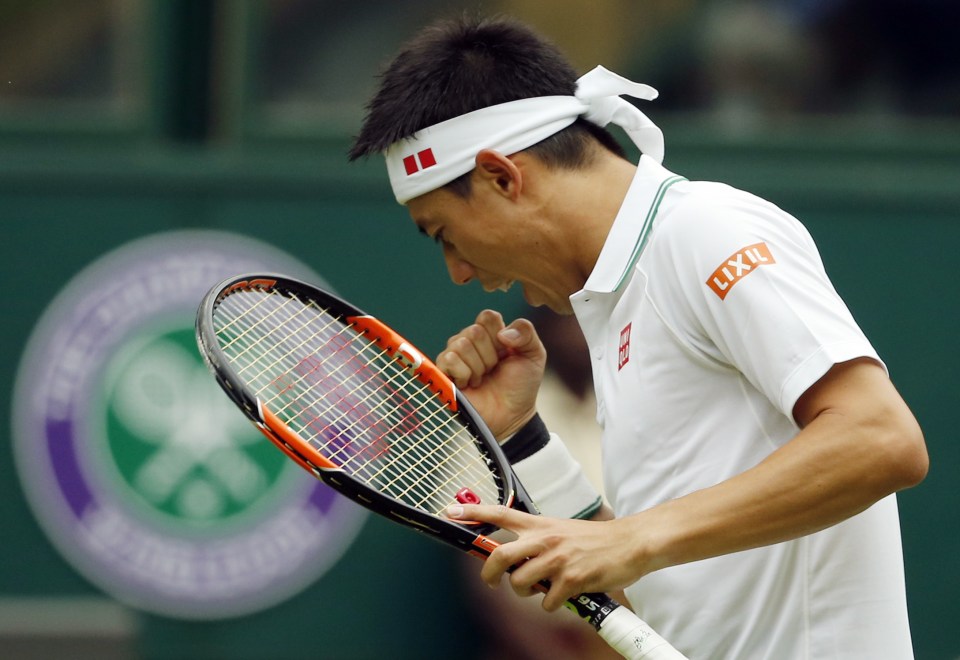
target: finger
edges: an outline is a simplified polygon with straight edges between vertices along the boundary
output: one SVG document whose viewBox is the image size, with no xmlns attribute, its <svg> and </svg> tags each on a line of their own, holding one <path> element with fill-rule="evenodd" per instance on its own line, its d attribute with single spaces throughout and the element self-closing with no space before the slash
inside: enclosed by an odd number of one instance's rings
<svg viewBox="0 0 960 660">
<path fill-rule="evenodd" d="M 544 594 L 541 605 L 544 610 L 552 612 L 562 607 L 568 598 L 578 595 L 583 590 L 571 589 L 564 583 L 558 583 L 554 584 L 551 580 L 551 571 L 549 567 L 549 562 L 544 561 L 542 557 L 534 557 L 516 562 L 508 580 L 512 589 L 518 596 L 527 597 L 537 594 Z"/>
<path fill-rule="evenodd" d="M 473 341 L 463 332 L 450 339 L 446 350 L 438 356 L 437 365 L 455 379 L 456 385 L 462 389 L 468 387 L 476 387 L 481 384 L 487 368 Z"/>
<path fill-rule="evenodd" d="M 484 375 L 493 369 L 499 361 L 502 349 L 494 336 L 482 325 L 475 323 L 448 339 L 446 348 L 438 356 L 435 362 L 440 369 L 453 379 L 459 387 L 463 388 L 467 386 L 478 387 L 482 382 Z"/>
<path fill-rule="evenodd" d="M 492 369 L 507 353 L 507 349 L 500 342 L 497 337 L 497 333 L 504 329 L 505 325 L 501 314 L 495 310 L 485 309 L 478 314 L 473 325 L 466 329 L 465 333 L 475 344 L 488 369 Z"/>
<path fill-rule="evenodd" d="M 541 584 L 541 578 L 537 578 L 537 562 L 529 560 L 514 565 L 515 567 L 513 571 L 509 576 L 509 583 L 512 589 L 518 596 L 525 597 L 529 597 L 539 593 L 544 595 L 548 590 Z"/>
<path fill-rule="evenodd" d="M 502 344 L 498 337 L 498 333 L 505 329 L 505 324 L 502 315 L 494 310 L 486 309 L 479 313 L 475 321 L 475 325 L 483 329 L 490 338 L 491 346 L 496 352 L 498 359 L 504 357 L 508 351 L 507 347 Z"/>
<path fill-rule="evenodd" d="M 567 600 L 592 589 L 587 589 L 588 583 L 586 575 L 582 574 L 568 563 L 561 565 L 557 564 L 555 555 L 550 561 L 543 554 L 536 565 L 530 567 L 530 572 L 522 573 L 518 578 L 521 585 L 528 585 L 534 580 L 549 582 L 549 587 L 543 599 L 542 604 L 543 609 L 550 612 L 557 610 L 565 604 Z"/>
<path fill-rule="evenodd" d="M 543 609 L 549 612 L 553 612 L 561 608 L 570 599 L 584 592 L 584 589 L 575 589 L 567 588 L 562 585 L 557 585 L 551 584 L 549 589 L 543 599 L 541 604 Z"/>
<path fill-rule="evenodd" d="M 470 348 L 475 354 L 485 373 L 492 371 L 506 354 L 506 350 L 497 339 L 495 335 L 490 333 L 488 328 L 480 324 L 474 324 L 463 330 L 459 341 L 467 340 L 470 344 Z"/>
<path fill-rule="evenodd" d="M 503 505 L 465 504 L 455 504 L 448 507 L 445 511 L 447 517 L 458 521 L 481 522 L 486 522 L 507 530 L 518 532 L 525 528 L 531 520 L 536 520 L 535 516 L 508 507 Z"/>
<path fill-rule="evenodd" d="M 476 323 L 490 329 L 492 335 L 505 326 L 502 315 L 495 310 L 488 309 L 484 309 L 476 316 L 475 323 Z"/>
<path fill-rule="evenodd" d="M 520 531 L 537 518 L 535 516 L 514 510 L 502 505 L 497 506 L 483 505 L 452 505 L 446 509 L 447 516 L 455 520 L 491 523 L 500 528 L 516 532 Z M 515 566 L 526 561 L 534 553 L 534 549 L 527 544 L 517 540 L 496 547 L 487 558 L 481 572 L 481 578 L 490 588 L 499 586 L 505 574 Z"/>
<path fill-rule="evenodd" d="M 454 350 L 446 350 L 439 354 L 435 362 L 436 366 L 451 379 L 458 388 L 463 389 L 467 388 L 470 384 L 471 380 L 475 378 L 475 370 L 465 361 L 460 353 Z"/>
<path fill-rule="evenodd" d="M 505 574 L 513 570 L 509 580 L 512 588 L 519 596 L 528 596 L 533 594 L 541 577 L 539 572 L 543 570 L 535 564 L 536 555 L 543 549 L 537 546 L 529 544 L 520 539 L 499 546 L 490 554 L 481 570 L 481 577 L 490 587 L 497 587 Z M 516 572 L 522 569 L 532 562 L 534 567 L 525 569 L 516 579 Z"/>
<path fill-rule="evenodd" d="M 504 577 L 514 565 L 507 557 L 507 552 L 502 549 L 506 546 L 501 546 L 495 549 L 485 561 L 481 569 L 480 577 L 489 587 L 494 588 L 498 587 L 502 582 Z"/>
</svg>

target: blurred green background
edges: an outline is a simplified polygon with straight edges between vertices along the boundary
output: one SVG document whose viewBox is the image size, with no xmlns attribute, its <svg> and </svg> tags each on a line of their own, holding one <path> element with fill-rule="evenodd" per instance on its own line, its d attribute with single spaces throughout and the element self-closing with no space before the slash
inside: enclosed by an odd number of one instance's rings
<svg viewBox="0 0 960 660">
<path fill-rule="evenodd" d="M 345 154 L 380 66 L 425 21 L 481 6 L 479 2 L 376 0 L 0 0 L 0 213 L 3 280 L 11 300 L 0 326 L 0 385 L 9 408 L 20 356 L 32 331 L 52 299 L 77 273 L 114 248 L 152 233 L 183 229 L 218 229 L 262 239 L 309 265 L 348 299 L 380 315 L 431 354 L 485 306 L 510 316 L 525 312 L 522 299 L 452 286 L 433 244 L 419 236 L 390 194 L 382 162 L 347 163 Z M 959 327 L 956 246 L 960 244 L 960 50 L 955 47 L 960 14 L 953 0 L 577 1 L 493 0 L 482 3 L 483 13 L 507 13 L 530 22 L 564 49 L 581 72 L 599 64 L 660 89 L 660 100 L 644 108 L 665 130 L 668 168 L 692 179 L 722 180 L 764 196 L 801 218 L 815 237 L 834 282 L 889 366 L 892 377 L 924 427 L 931 456 L 931 474 L 921 486 L 900 496 L 909 603 L 917 658 L 927 660 L 960 658 L 960 498 L 956 493 L 960 451 L 951 411 L 960 404 L 957 351 L 951 336 Z M 49 542 L 27 507 L 13 461 L 11 429 L 2 429 L 0 453 L 0 656 L 32 658 L 371 658 L 384 656 L 384 639 L 393 658 L 485 657 L 458 558 L 451 551 L 382 522 L 369 519 L 346 557 L 318 581 L 280 605 L 236 619 L 197 622 L 143 612 L 115 602 L 96 585 L 79 576 Z M 371 255 L 379 262 L 375 276 L 354 266 Z M 350 611 L 346 618 L 325 606 L 332 600 Z"/>
</svg>

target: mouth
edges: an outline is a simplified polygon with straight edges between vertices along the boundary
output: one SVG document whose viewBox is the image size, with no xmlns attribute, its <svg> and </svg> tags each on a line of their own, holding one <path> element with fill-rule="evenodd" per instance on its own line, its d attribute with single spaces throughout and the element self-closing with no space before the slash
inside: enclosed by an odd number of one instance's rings
<svg viewBox="0 0 960 660">
<path fill-rule="evenodd" d="M 483 284 L 483 287 L 486 292 L 496 292 L 494 291 L 508 292 L 514 283 L 514 281 L 512 280 L 497 285 L 487 284 Z"/>
<path fill-rule="evenodd" d="M 523 287 L 523 297 L 526 303 L 531 306 L 539 306 L 532 300 L 530 292 L 527 287 Z"/>
</svg>

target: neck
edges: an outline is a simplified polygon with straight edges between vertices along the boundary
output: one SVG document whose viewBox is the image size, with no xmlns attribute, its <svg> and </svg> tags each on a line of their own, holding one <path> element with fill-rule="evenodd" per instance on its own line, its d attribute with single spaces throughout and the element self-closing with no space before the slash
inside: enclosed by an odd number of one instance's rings
<svg viewBox="0 0 960 660">
<path fill-rule="evenodd" d="M 601 251 L 635 175 L 637 165 L 604 151 L 588 168 L 577 170 L 565 170 L 556 172 L 558 179 L 553 189 L 555 193 L 548 201 L 547 216 L 555 220 L 559 229 L 574 249 L 570 256 L 580 278 L 584 284 L 597 263 Z"/>
</svg>

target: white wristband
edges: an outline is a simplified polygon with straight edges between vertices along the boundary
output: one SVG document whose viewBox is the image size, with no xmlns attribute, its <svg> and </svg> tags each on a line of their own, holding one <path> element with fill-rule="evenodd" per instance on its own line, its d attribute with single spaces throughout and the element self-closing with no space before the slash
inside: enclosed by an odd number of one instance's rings
<svg viewBox="0 0 960 660">
<path fill-rule="evenodd" d="M 571 454 L 558 435 L 550 432 L 550 439 L 546 445 L 528 457 L 514 463 L 512 467 L 518 478 L 543 515 L 560 518 L 576 518 L 587 519 L 594 515 L 602 505 L 602 497 L 588 481 L 581 466 Z"/>
</svg>

